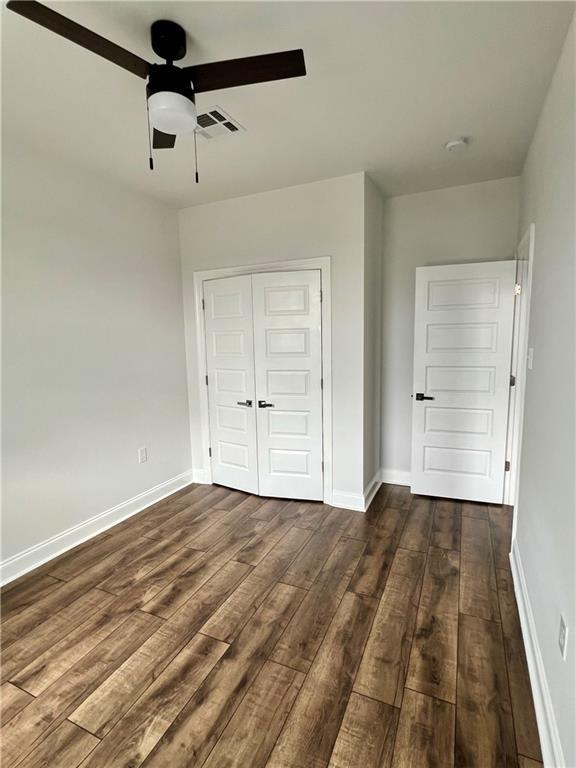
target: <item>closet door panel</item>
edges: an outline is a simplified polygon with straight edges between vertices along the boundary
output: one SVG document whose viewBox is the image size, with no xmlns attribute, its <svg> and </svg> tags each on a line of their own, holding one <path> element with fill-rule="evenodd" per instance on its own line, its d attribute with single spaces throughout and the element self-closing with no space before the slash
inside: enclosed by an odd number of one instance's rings
<svg viewBox="0 0 576 768">
<path fill-rule="evenodd" d="M 321 500 L 323 496 L 322 457 L 322 358 L 320 273 L 317 269 L 282 273 L 276 272 L 252 275 L 257 410 L 256 414 L 260 494 L 267 496 Z"/>
<path fill-rule="evenodd" d="M 255 494 L 259 493 L 256 435 L 254 355 L 253 322 L 252 280 L 250 275 L 212 280 L 204 282 L 206 346 L 212 473 L 213 482 Z"/>
</svg>

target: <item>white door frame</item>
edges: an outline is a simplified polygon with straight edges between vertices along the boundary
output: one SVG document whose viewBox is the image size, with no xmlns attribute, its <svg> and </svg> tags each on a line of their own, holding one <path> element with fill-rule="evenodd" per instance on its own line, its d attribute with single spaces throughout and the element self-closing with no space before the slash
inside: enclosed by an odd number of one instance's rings
<svg viewBox="0 0 576 768">
<path fill-rule="evenodd" d="M 503 504 L 517 506 L 520 475 L 521 447 L 526 387 L 529 322 L 535 235 L 535 226 L 532 222 L 521 239 L 516 249 L 517 265 L 517 284 L 521 286 L 521 292 L 516 299 L 514 322 L 511 373 L 516 379 L 515 386 L 510 391 L 508 436 L 506 453 L 507 459 L 510 463 L 510 471 L 506 473 Z M 513 523 L 512 540 L 514 540 L 516 525 L 516 514 L 514 514 Z"/>
<path fill-rule="evenodd" d="M 194 272 L 194 293 L 196 308 L 196 329 L 198 382 L 201 425 L 201 439 L 204 456 L 208 457 L 210 445 L 208 398 L 206 379 L 207 374 L 205 329 L 202 305 L 203 291 L 203 282 L 214 279 L 265 272 L 280 272 L 319 269 L 321 274 L 322 308 L 322 366 L 323 388 L 322 396 L 323 448 L 324 471 L 323 478 L 323 501 L 327 504 L 332 504 L 332 377 L 331 354 L 331 256 L 239 266 L 200 271 Z M 211 462 L 209 460 L 204 482 L 212 484 Z"/>
</svg>

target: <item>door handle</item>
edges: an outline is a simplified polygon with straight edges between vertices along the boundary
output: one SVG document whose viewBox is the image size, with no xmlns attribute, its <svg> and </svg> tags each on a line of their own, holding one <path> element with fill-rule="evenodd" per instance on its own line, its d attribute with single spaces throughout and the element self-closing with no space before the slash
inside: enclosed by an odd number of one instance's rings
<svg viewBox="0 0 576 768">
<path fill-rule="evenodd" d="M 261 408 L 269 408 L 274 407 L 274 404 L 268 403 L 264 400 L 258 400 L 258 407 Z"/>
<path fill-rule="evenodd" d="M 435 398 L 431 396 L 427 396 L 422 393 L 416 393 L 415 395 L 415 399 L 419 401 L 426 400 L 434 400 Z"/>
<path fill-rule="evenodd" d="M 246 399 L 248 400 L 242 401 L 237 401 L 237 404 L 243 406 L 251 408 L 254 401 Z"/>
</svg>

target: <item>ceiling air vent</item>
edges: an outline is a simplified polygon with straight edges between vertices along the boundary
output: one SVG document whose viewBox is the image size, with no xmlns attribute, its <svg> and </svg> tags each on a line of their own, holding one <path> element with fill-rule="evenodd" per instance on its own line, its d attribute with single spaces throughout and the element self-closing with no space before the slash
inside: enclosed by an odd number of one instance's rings
<svg viewBox="0 0 576 768">
<path fill-rule="evenodd" d="M 246 130 L 239 123 L 221 108 L 218 106 L 214 106 L 197 117 L 198 126 L 197 133 L 204 138 L 210 140 L 234 134 Z"/>
</svg>

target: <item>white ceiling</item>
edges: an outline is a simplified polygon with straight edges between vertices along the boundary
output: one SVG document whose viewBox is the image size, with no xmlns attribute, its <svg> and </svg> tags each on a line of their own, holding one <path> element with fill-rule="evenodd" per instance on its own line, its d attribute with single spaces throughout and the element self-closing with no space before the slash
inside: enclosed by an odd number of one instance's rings
<svg viewBox="0 0 576 768">
<path fill-rule="evenodd" d="M 199 111 L 218 103 L 248 130 L 218 141 L 199 140 L 200 185 L 193 184 L 193 141 L 182 136 L 175 149 L 156 152 L 156 171 L 148 171 L 144 81 L 3 8 L 3 125 L 5 141 L 17 140 L 84 167 L 96 168 L 172 206 L 181 207 L 366 170 L 386 195 L 397 195 L 519 174 L 574 8 L 571 2 L 110 2 L 52 2 L 48 5 L 151 61 L 156 61 L 149 44 L 149 26 L 156 18 L 169 18 L 182 24 L 189 32 L 188 55 L 181 65 L 303 47 L 308 69 L 307 77 L 198 95 Z M 462 135 L 471 137 L 470 148 L 462 155 L 443 151 L 445 141 Z"/>
</svg>

